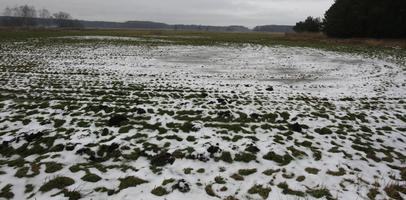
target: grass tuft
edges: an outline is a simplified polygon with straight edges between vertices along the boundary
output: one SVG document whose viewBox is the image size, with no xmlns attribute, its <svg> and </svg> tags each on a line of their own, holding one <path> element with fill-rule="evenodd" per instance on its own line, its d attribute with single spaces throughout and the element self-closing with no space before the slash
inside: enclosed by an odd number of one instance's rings
<svg viewBox="0 0 406 200">
<path fill-rule="evenodd" d="M 86 174 L 86 175 L 81 178 L 83 180 L 89 182 L 97 182 L 101 180 L 101 177 L 95 174 L 89 173 Z"/>
<path fill-rule="evenodd" d="M 153 194 L 157 196 L 163 196 L 169 194 L 169 193 L 164 187 L 160 186 L 155 188 L 150 192 Z"/>
<path fill-rule="evenodd" d="M 286 182 L 282 182 L 277 185 L 277 186 L 282 189 L 283 189 L 282 193 L 285 194 L 289 195 L 293 195 L 301 197 L 304 197 L 305 195 L 305 193 L 304 192 L 290 189 L 287 183 Z"/>
<path fill-rule="evenodd" d="M 259 194 L 263 199 L 267 199 L 271 190 L 272 189 L 268 187 L 264 187 L 261 185 L 255 184 L 257 185 L 252 186 L 248 191 L 249 194 Z"/>
<path fill-rule="evenodd" d="M 305 171 L 310 174 L 315 174 L 315 175 L 319 173 L 320 170 L 316 168 L 312 168 L 309 167 L 305 168 Z"/>
<path fill-rule="evenodd" d="M 212 185 L 210 184 L 208 185 L 206 185 L 205 190 L 208 195 L 214 197 L 218 197 L 218 195 L 216 194 L 212 188 Z"/>
<path fill-rule="evenodd" d="M 13 185 L 12 184 L 8 184 L 2 188 L 0 193 L 0 197 L 7 199 L 12 199 L 14 197 L 14 193 L 11 190 L 11 189 Z"/>
<path fill-rule="evenodd" d="M 229 177 L 237 181 L 243 181 L 244 179 L 244 177 L 236 173 L 232 175 Z"/>
<path fill-rule="evenodd" d="M 253 168 L 255 169 L 240 169 L 238 172 L 239 175 L 246 176 L 253 174 L 257 172 L 257 169 Z"/>
<path fill-rule="evenodd" d="M 120 180 L 119 190 L 122 190 L 131 187 L 135 187 L 142 184 L 147 183 L 149 182 L 147 181 L 133 176 L 130 176 L 126 177 L 118 180 Z"/>
<path fill-rule="evenodd" d="M 47 192 L 53 189 L 62 189 L 75 183 L 76 182 L 72 179 L 68 177 L 57 177 L 53 179 L 44 184 L 40 187 L 39 191 L 43 192 Z"/>
</svg>

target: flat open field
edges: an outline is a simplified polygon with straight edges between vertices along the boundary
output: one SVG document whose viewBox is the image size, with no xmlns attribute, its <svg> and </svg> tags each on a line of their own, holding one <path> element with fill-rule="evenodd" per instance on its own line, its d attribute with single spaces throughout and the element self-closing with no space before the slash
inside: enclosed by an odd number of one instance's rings
<svg viewBox="0 0 406 200">
<path fill-rule="evenodd" d="M 186 33 L 151 31 L 138 32 L 124 31 L 60 31 L 14 32 L 0 31 L 0 181 L 0 199 L 228 199 L 266 199 L 279 200 L 302 199 L 406 199 L 406 50 L 389 48 L 293 41 L 284 40 L 282 35 L 229 33 Z"/>
</svg>

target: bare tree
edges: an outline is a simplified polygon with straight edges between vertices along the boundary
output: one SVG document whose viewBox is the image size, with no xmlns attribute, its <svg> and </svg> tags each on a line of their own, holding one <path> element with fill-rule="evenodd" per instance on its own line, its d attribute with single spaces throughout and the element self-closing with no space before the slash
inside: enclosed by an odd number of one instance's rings
<svg viewBox="0 0 406 200">
<path fill-rule="evenodd" d="M 11 8 L 7 6 L 5 9 L 3 14 L 5 15 L 3 16 L 12 16 L 13 14 L 13 12 Z"/>
<path fill-rule="evenodd" d="M 36 9 L 32 6 L 24 5 L 25 6 L 20 6 L 18 10 L 19 10 L 20 14 L 19 17 L 22 17 L 23 23 L 22 25 L 25 26 L 35 26 L 37 24 L 36 21 L 37 13 Z"/>
<path fill-rule="evenodd" d="M 63 12 L 57 12 L 59 13 L 54 13 L 53 16 L 54 20 L 58 27 L 69 27 L 69 22 L 71 19 L 71 17 L 69 13 Z"/>
<path fill-rule="evenodd" d="M 79 20 L 74 20 L 69 13 L 63 12 L 59 12 L 52 14 L 46 9 L 41 9 L 37 11 L 33 6 L 24 5 L 22 6 L 17 6 L 12 8 L 6 7 L 4 11 L 4 16 L 8 16 L 2 20 L 1 24 L 7 26 L 11 26 L 15 27 L 20 26 L 36 26 L 38 22 L 44 26 L 50 26 L 51 24 L 55 24 L 59 27 L 70 27 L 79 28 L 83 27 Z M 39 18 L 38 20 L 37 15 Z"/>
<path fill-rule="evenodd" d="M 46 9 L 42 9 L 38 11 L 39 13 L 39 17 L 43 19 L 47 19 L 51 18 L 51 13 Z"/>
<path fill-rule="evenodd" d="M 41 25 L 47 27 L 45 26 L 50 26 L 52 23 L 52 17 L 50 12 L 46 9 L 40 9 L 38 12 L 39 18 L 40 18 L 39 20 Z"/>
<path fill-rule="evenodd" d="M 25 5 L 23 6 L 19 6 L 12 8 L 6 7 L 4 14 L 9 17 L 5 23 L 8 26 L 34 26 L 36 25 L 36 21 L 37 13 L 35 8 L 31 6 Z"/>
<path fill-rule="evenodd" d="M 56 24 L 60 27 L 72 27 L 81 28 L 82 26 L 82 24 L 77 20 L 73 20 L 70 14 L 65 12 L 59 12 L 54 14 L 53 15 L 54 19 Z"/>
<path fill-rule="evenodd" d="M 72 19 L 71 15 L 69 13 L 63 12 L 57 12 L 59 13 L 54 13 L 53 16 L 55 19 L 60 20 L 68 20 Z"/>
<path fill-rule="evenodd" d="M 24 5 L 25 6 L 21 6 L 16 8 L 16 12 L 18 17 L 29 18 L 35 18 L 37 17 L 37 13 L 36 9 L 32 6 Z"/>
</svg>

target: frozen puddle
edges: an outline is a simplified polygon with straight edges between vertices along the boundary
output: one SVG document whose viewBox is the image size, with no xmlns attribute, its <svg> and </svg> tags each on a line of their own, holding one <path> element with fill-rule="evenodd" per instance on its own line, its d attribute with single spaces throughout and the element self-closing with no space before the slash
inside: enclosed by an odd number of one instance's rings
<svg viewBox="0 0 406 200">
<path fill-rule="evenodd" d="M 90 67 L 95 70 L 110 69 L 117 73 L 136 74 L 141 72 L 157 74 L 166 74 L 167 81 L 177 81 L 186 74 L 196 77 L 188 82 L 191 86 L 195 85 L 199 87 L 204 83 L 213 83 L 222 82 L 233 85 L 238 84 L 250 84 L 254 86 L 263 87 L 270 85 L 274 86 L 283 93 L 305 93 L 318 96 L 336 97 L 349 96 L 359 97 L 368 96 L 404 96 L 406 91 L 400 87 L 405 81 L 405 74 L 401 65 L 376 59 L 366 58 L 361 56 L 323 51 L 315 49 L 294 47 L 271 47 L 249 46 L 241 48 L 229 47 L 181 46 L 146 47 L 142 46 L 106 46 L 97 48 L 78 48 L 73 53 L 72 58 L 63 57 L 51 58 L 48 62 L 56 65 L 70 63 L 67 67 L 76 68 Z M 76 59 L 78 55 L 84 59 Z M 69 50 L 65 56 L 70 56 Z M 236 88 L 246 90 L 250 88 Z"/>
<path fill-rule="evenodd" d="M 307 48 L 283 47 L 266 47 L 260 48 L 255 46 L 242 48 L 200 47 L 185 46 L 185 47 L 166 47 L 157 51 L 166 53 L 153 57 L 158 59 L 157 66 L 174 66 L 183 68 L 184 70 L 197 75 L 209 76 L 213 79 L 225 81 L 229 80 L 234 81 L 238 80 L 244 83 L 279 85 L 298 88 L 298 93 L 301 90 L 314 94 L 339 96 L 340 95 L 385 95 L 389 93 L 396 94 L 405 95 L 404 89 L 393 87 L 391 91 L 384 91 L 378 90 L 387 80 L 387 75 L 393 76 L 392 81 L 399 85 L 405 81 L 404 73 L 397 73 L 403 71 L 401 66 L 376 59 L 365 58 L 348 54 L 342 54 Z M 320 88 L 314 91 L 314 87 Z"/>
<path fill-rule="evenodd" d="M 85 40 L 107 40 L 130 41 L 149 42 L 163 42 L 170 43 L 171 41 L 160 39 L 149 39 L 137 37 L 128 37 L 110 36 L 65 36 L 61 37 L 55 37 L 58 39 L 66 39 Z"/>
</svg>

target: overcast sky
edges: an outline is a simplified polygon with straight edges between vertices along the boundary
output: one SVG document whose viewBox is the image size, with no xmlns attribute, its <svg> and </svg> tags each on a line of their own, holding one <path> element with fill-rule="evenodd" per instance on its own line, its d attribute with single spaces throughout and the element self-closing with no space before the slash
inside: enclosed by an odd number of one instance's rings
<svg viewBox="0 0 406 200">
<path fill-rule="evenodd" d="M 171 24 L 191 24 L 214 25 L 242 25 L 252 27 L 258 25 L 274 24 L 285 25 L 293 25 L 298 21 L 302 20 L 309 16 L 322 17 L 327 9 L 333 4 L 334 0 L 0 0 L 1 15 L 6 6 L 26 5 L 34 5 L 37 9 L 42 8 L 46 8 L 52 12 L 63 11 L 70 13 L 75 19 L 93 20 L 116 21 L 122 22 L 132 20 L 139 20 L 163 22 Z"/>
</svg>

